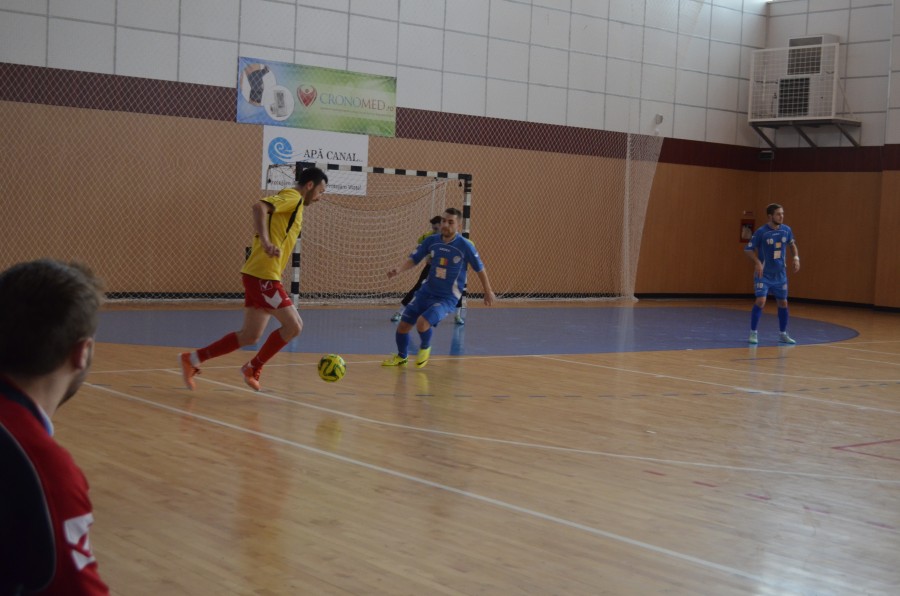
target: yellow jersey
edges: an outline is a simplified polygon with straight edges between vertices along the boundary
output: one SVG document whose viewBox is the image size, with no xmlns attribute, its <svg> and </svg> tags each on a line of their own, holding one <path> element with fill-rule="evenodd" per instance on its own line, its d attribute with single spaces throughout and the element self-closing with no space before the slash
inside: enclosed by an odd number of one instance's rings
<svg viewBox="0 0 900 596">
<path fill-rule="evenodd" d="M 268 215 L 268 229 L 270 242 L 280 249 L 280 257 L 270 257 L 262 247 L 258 233 L 254 238 L 250 254 L 240 272 L 265 280 L 281 280 L 282 274 L 291 258 L 291 253 L 302 228 L 303 198 L 295 188 L 287 188 L 272 196 L 266 197 L 260 200 L 273 206 L 274 210 Z"/>
</svg>

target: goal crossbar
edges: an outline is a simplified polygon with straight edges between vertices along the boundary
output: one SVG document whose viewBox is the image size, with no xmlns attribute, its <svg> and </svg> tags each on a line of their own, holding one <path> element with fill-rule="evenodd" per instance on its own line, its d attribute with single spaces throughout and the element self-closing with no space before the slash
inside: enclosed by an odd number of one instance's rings
<svg viewBox="0 0 900 596">
<path fill-rule="evenodd" d="M 279 181 L 282 186 L 289 183 L 283 174 L 278 181 L 272 170 L 279 169 L 283 172 L 285 168 L 292 168 L 294 181 L 305 168 L 316 167 L 326 172 L 342 172 L 362 174 L 413 177 L 429 180 L 458 181 L 462 189 L 461 211 L 463 215 L 461 223 L 461 234 L 468 239 L 470 235 L 472 196 L 472 175 L 467 173 L 403 168 L 394 168 L 326 162 L 300 161 L 293 164 L 271 165 L 267 174 L 267 183 L 273 191 Z M 304 225 L 304 229 L 294 248 L 291 261 L 292 266 L 290 286 L 290 294 L 296 306 L 302 299 L 321 300 L 325 301 L 355 299 L 367 292 L 351 290 L 345 294 L 340 291 L 316 291 L 312 293 L 301 291 L 302 260 L 304 240 L 311 242 L 310 234 L 324 236 L 334 236 L 335 230 L 315 230 Z M 376 301 L 398 298 L 404 292 L 395 290 L 381 291 L 374 287 L 371 295 L 362 299 Z M 425 225 L 429 216 L 419 223 L 417 219 L 414 225 Z M 404 247 L 411 243 L 413 238 L 405 239 Z M 440 210 L 453 205 L 441 203 Z M 465 287 L 461 304 L 465 307 Z M 344 218 L 338 217 L 337 221 L 344 225 Z M 377 201 L 369 201 L 370 206 Z M 321 244 L 316 244 L 316 248 L 321 248 Z"/>
</svg>

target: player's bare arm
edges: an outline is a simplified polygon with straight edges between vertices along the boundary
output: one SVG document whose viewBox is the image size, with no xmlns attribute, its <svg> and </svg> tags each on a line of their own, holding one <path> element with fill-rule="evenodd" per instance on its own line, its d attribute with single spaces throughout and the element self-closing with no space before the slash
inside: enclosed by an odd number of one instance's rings
<svg viewBox="0 0 900 596">
<path fill-rule="evenodd" d="M 392 278 L 400 273 L 409 269 L 415 266 L 415 262 L 410 258 L 406 258 L 400 265 L 392 269 L 387 272 L 387 277 Z"/>
<path fill-rule="evenodd" d="M 280 256 L 280 248 L 271 243 L 268 233 L 268 228 L 267 224 L 269 215 L 275 209 L 272 205 L 263 201 L 259 201 L 253 205 L 253 221 L 255 231 L 260 239 L 260 242 L 266 254 L 272 257 L 276 257 Z"/>
<path fill-rule="evenodd" d="M 793 260 L 792 258 L 793 266 L 793 271 L 797 273 L 800 269 L 800 259 L 798 247 L 796 242 L 792 242 L 791 246 L 793 250 Z"/>
<path fill-rule="evenodd" d="M 757 257 L 756 251 L 752 250 L 744 250 L 745 255 L 754 263 L 755 267 L 755 273 L 756 277 L 762 277 L 764 265 Z"/>
<path fill-rule="evenodd" d="M 483 269 L 477 273 L 484 289 L 484 302 L 486 306 L 491 306 L 496 298 L 496 297 L 493 291 L 485 269 Z"/>
</svg>

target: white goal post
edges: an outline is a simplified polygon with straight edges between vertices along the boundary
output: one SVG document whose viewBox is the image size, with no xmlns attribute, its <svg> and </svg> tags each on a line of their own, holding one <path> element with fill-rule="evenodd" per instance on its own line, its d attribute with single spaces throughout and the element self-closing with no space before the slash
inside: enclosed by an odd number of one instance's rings
<svg viewBox="0 0 900 596">
<path fill-rule="evenodd" d="M 462 235 L 469 238 L 471 221 L 472 176 L 464 173 L 364 166 L 334 163 L 297 162 L 270 165 L 267 172 L 267 191 L 273 192 L 294 184 L 298 173 L 308 167 L 319 167 L 330 179 L 320 202 L 304 210 L 301 234 L 293 252 L 290 271 L 290 293 L 295 303 L 345 303 L 378 304 L 398 302 L 416 281 L 422 265 L 390 280 L 385 272 L 413 251 L 419 237 L 430 230 L 429 220 L 451 206 L 463 212 Z"/>
</svg>

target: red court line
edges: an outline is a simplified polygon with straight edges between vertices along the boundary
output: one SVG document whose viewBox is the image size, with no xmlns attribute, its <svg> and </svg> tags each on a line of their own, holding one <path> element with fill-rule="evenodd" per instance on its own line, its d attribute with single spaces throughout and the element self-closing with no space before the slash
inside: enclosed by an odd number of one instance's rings
<svg viewBox="0 0 900 596">
<path fill-rule="evenodd" d="M 893 439 L 887 440 L 877 441 L 865 443 L 856 444 L 841 446 L 837 446 L 833 449 L 844 449 L 869 446 L 880 444 L 884 444 L 896 442 L 900 442 L 900 439 Z"/>
<path fill-rule="evenodd" d="M 889 440 L 885 440 L 841 446 L 835 446 L 833 449 L 841 450 L 853 453 L 884 459 L 896 461 L 900 461 L 900 458 L 871 453 L 856 449 L 856 448 L 900 442 L 900 439 L 893 439 Z"/>
</svg>

